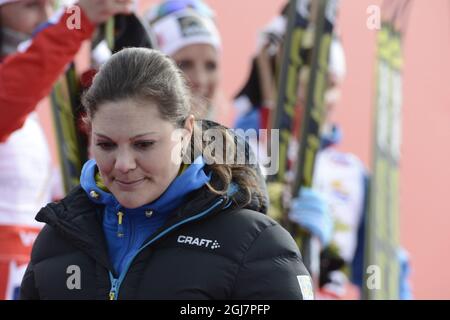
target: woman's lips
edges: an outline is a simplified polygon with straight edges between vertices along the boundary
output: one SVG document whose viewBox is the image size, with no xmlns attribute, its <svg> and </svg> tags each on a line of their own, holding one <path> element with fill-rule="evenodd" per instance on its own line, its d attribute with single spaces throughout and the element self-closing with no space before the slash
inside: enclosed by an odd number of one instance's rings
<svg viewBox="0 0 450 320">
<path fill-rule="evenodd" d="M 142 178 L 142 179 L 130 181 L 123 181 L 115 179 L 114 181 L 119 187 L 119 188 L 128 190 L 136 187 L 146 180 L 146 178 Z"/>
</svg>

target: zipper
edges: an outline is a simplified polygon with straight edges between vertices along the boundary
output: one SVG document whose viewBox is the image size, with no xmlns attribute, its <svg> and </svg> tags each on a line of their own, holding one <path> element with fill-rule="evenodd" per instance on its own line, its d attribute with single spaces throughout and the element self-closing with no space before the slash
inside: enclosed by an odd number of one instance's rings
<svg viewBox="0 0 450 320">
<path fill-rule="evenodd" d="M 118 287 L 118 280 L 111 277 L 111 271 L 110 273 L 110 278 L 112 285 L 111 289 L 109 293 L 109 300 L 117 300 L 116 296 Z"/>
<path fill-rule="evenodd" d="M 196 220 L 206 215 L 221 204 L 225 200 L 222 198 L 209 208 L 200 213 L 196 215 L 179 222 L 173 225 L 159 234 L 154 238 L 149 241 L 140 248 L 132 258 L 131 258 L 118 278 L 114 278 L 114 276 L 110 270 L 109 274 L 111 285 L 111 289 L 109 293 L 109 300 L 117 300 L 120 288 L 120 286 L 124 279 L 126 275 L 131 264 L 137 255 L 143 250 L 157 240 L 179 226 L 191 221 Z"/>
<path fill-rule="evenodd" d="M 118 220 L 117 233 L 117 237 L 122 238 L 124 237 L 123 220 L 124 213 L 122 211 L 118 211 L 117 214 Z"/>
</svg>

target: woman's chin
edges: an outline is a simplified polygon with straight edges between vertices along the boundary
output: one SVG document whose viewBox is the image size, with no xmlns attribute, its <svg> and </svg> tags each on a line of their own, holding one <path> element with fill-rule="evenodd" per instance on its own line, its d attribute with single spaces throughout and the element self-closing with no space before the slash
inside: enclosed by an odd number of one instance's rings
<svg viewBox="0 0 450 320">
<path fill-rule="evenodd" d="M 155 197 L 149 197 L 148 195 L 140 197 L 139 195 L 126 195 L 123 194 L 115 196 L 117 200 L 121 205 L 122 206 L 128 209 L 133 209 L 141 207 L 150 203 L 156 199 Z"/>
</svg>

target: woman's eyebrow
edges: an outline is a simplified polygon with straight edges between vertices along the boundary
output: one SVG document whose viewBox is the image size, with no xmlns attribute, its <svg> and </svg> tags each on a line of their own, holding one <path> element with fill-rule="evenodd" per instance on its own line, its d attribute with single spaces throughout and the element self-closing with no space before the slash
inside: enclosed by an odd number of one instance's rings
<svg viewBox="0 0 450 320">
<path fill-rule="evenodd" d="M 152 131 L 153 132 L 148 132 L 140 134 L 137 135 L 131 138 L 132 139 L 140 138 L 141 137 L 146 135 L 157 134 L 158 134 L 158 132 Z"/>
<path fill-rule="evenodd" d="M 106 135 L 95 132 L 94 133 L 96 136 L 110 140 L 113 140 L 107 136 Z"/>
<path fill-rule="evenodd" d="M 157 134 L 158 134 L 158 132 L 152 131 L 153 132 L 148 132 L 136 135 L 135 136 L 130 138 L 130 139 L 134 139 L 142 137 L 146 135 Z M 94 133 L 96 136 L 110 140 L 112 140 L 111 138 L 105 135 L 100 133 L 94 132 Z"/>
</svg>

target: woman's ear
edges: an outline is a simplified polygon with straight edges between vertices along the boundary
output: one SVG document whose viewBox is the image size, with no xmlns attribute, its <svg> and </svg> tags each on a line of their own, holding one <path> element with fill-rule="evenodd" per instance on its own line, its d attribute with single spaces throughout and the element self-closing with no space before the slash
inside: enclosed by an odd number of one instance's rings
<svg viewBox="0 0 450 320">
<path fill-rule="evenodd" d="M 92 123 L 90 119 L 85 115 L 86 116 L 82 116 L 80 126 L 81 131 L 89 137 L 91 137 L 90 136 L 92 132 Z"/>
<path fill-rule="evenodd" d="M 188 116 L 185 121 L 184 127 L 186 135 L 183 138 L 184 140 L 189 141 L 191 140 L 191 137 L 193 133 L 195 120 L 194 114 L 193 116 L 192 114 Z"/>
</svg>

